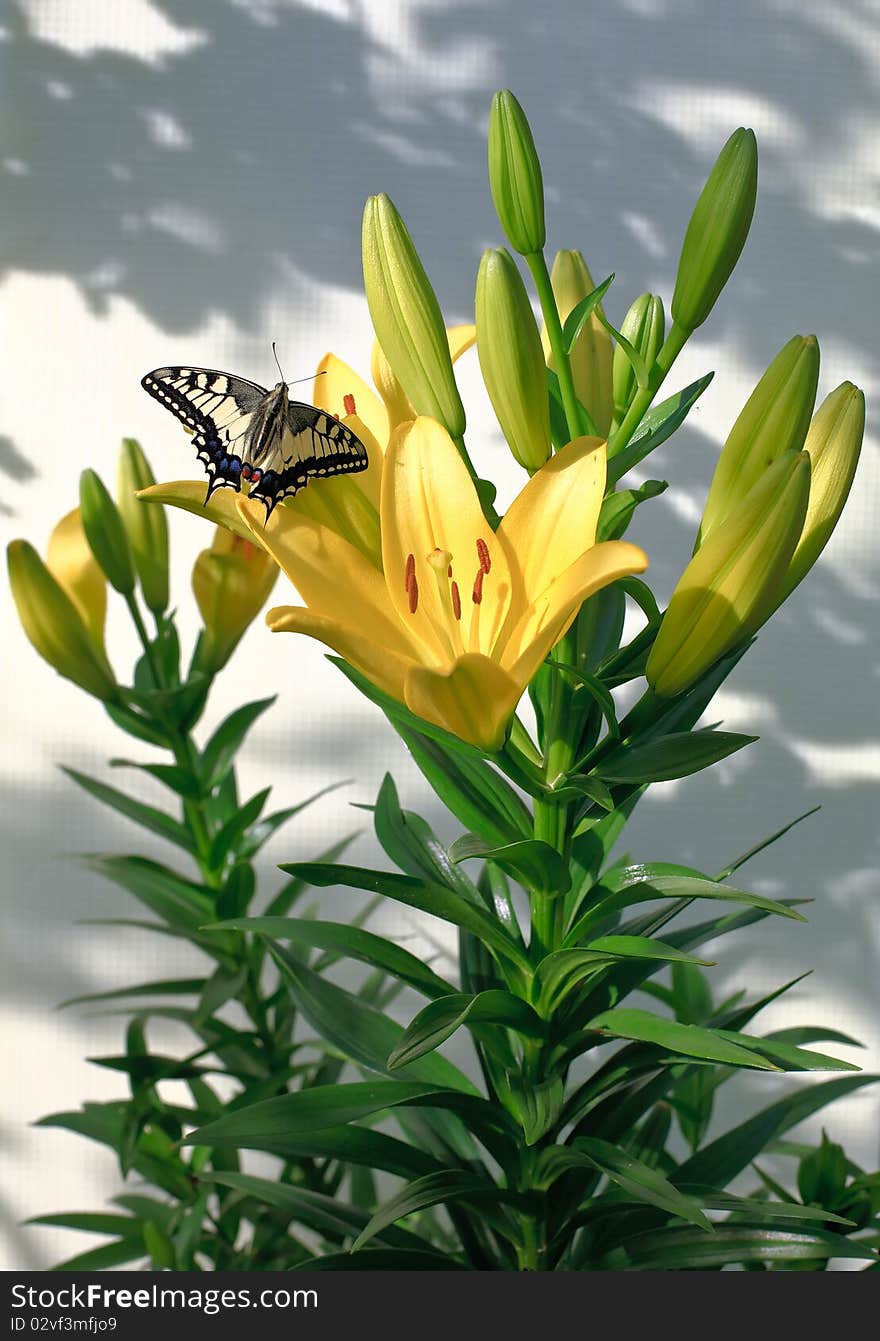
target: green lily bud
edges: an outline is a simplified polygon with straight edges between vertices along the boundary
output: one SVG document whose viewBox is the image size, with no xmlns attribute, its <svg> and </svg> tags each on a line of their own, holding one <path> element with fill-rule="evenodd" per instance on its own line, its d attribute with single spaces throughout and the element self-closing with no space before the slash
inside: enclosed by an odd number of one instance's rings
<svg viewBox="0 0 880 1341">
<path fill-rule="evenodd" d="M 652 367 L 665 336 L 665 316 L 662 298 L 645 292 L 634 301 L 627 313 L 620 328 L 620 332 L 644 359 L 648 369 Z M 623 419 L 638 389 L 634 370 L 622 346 L 616 346 L 613 353 L 612 383 L 614 412 L 618 420 Z"/>
<path fill-rule="evenodd" d="M 588 410 L 601 437 L 608 437 L 613 412 L 612 383 L 613 342 L 594 310 L 589 320 L 582 328 L 570 353 L 570 363 L 575 390 L 579 400 Z M 580 251 L 562 250 L 556 254 L 551 273 L 551 283 L 560 318 L 563 324 L 570 313 L 596 286 Z M 545 326 L 542 326 L 541 336 L 548 368 L 556 370 Z"/>
<path fill-rule="evenodd" d="M 107 582 L 89 547 L 83 528 L 80 509 L 76 508 L 61 519 L 52 531 L 47 548 L 46 566 L 76 607 L 98 647 L 103 651 L 107 598 Z"/>
<path fill-rule="evenodd" d="M 648 660 L 646 671 L 649 684 L 657 694 L 669 698 L 683 692 L 721 657 L 759 629 L 779 603 L 791 559 L 803 528 L 810 488 L 810 459 L 805 452 L 791 452 L 773 462 L 750 492 L 713 531 L 686 568 L 675 589 Z"/>
<path fill-rule="evenodd" d="M 91 550 L 105 575 L 113 587 L 124 596 L 129 597 L 133 594 L 135 581 L 133 561 L 127 534 L 119 510 L 99 476 L 91 468 L 82 472 L 80 479 L 80 507 L 83 527 Z"/>
<path fill-rule="evenodd" d="M 813 419 L 804 445 L 812 466 L 810 495 L 805 523 L 786 578 L 782 600 L 798 585 L 820 555 L 836 525 L 848 497 L 860 455 L 865 423 L 865 399 L 862 391 L 849 382 L 844 382 L 825 399 Z"/>
<path fill-rule="evenodd" d="M 363 267 L 366 296 L 374 330 L 384 356 L 417 414 L 430 416 L 444 425 L 452 438 L 461 438 L 465 428 L 465 414 L 455 381 L 448 340 L 439 304 L 403 221 L 390 199 L 384 194 L 368 198 L 365 208 L 362 233 Z"/>
<path fill-rule="evenodd" d="M 544 355 L 536 322 L 522 278 L 510 254 L 505 249 L 488 249 L 483 254 L 477 278 L 475 304 L 478 355 L 483 378 L 496 416 L 515 459 L 532 474 L 550 458 L 551 449 L 549 406 Z"/>
<path fill-rule="evenodd" d="M 544 200 L 542 174 L 530 127 L 520 104 L 508 89 L 494 94 L 490 110 L 488 134 L 488 171 L 490 188 L 497 215 L 512 247 L 523 256 L 539 252 L 545 244 Z"/>
<path fill-rule="evenodd" d="M 671 308 L 674 321 L 687 332 L 693 331 L 705 321 L 734 268 L 746 240 L 754 211 L 757 187 L 757 143 L 752 129 L 739 128 L 730 137 L 719 155 L 696 204 L 683 243 Z"/>
<path fill-rule="evenodd" d="M 10 586 L 24 632 L 35 649 L 57 672 L 97 698 L 106 701 L 116 698 L 116 683 L 108 661 L 89 630 L 74 603 L 31 545 L 23 540 L 14 540 L 7 548 Z"/>
<path fill-rule="evenodd" d="M 218 526 L 210 549 L 202 551 L 197 558 L 192 573 L 193 590 L 204 624 L 196 659 L 199 668 L 213 675 L 226 664 L 244 633 L 263 607 L 276 581 L 279 570 L 274 560 L 256 545 Z"/>
<path fill-rule="evenodd" d="M 720 455 L 707 498 L 697 542 L 697 548 L 710 532 L 751 489 L 772 461 L 790 451 L 800 451 L 804 446 L 815 400 L 819 373 L 819 348 L 815 336 L 796 335 L 780 350 L 757 384 L 732 428 Z"/>
<path fill-rule="evenodd" d="M 136 498 L 137 492 L 155 484 L 155 478 L 140 446 L 135 439 L 123 439 L 118 463 L 117 484 L 118 506 L 129 541 L 134 565 L 147 606 L 158 617 L 167 608 L 169 597 L 169 555 L 167 523 L 164 508 L 160 506 L 146 506 Z"/>
</svg>

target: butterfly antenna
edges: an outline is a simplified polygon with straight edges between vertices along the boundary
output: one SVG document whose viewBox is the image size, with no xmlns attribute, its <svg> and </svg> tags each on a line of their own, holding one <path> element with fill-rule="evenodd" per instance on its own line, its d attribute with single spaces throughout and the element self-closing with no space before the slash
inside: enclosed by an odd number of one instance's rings
<svg viewBox="0 0 880 1341">
<path fill-rule="evenodd" d="M 276 342 L 273 340 L 271 345 L 273 354 L 282 382 L 285 380 L 284 375 L 279 362 L 276 350 Z"/>
<path fill-rule="evenodd" d="M 289 383 L 285 383 L 285 385 L 296 385 L 307 381 L 311 381 L 317 376 L 326 375 L 326 369 L 306 377 L 295 379 Z M 279 363 L 276 350 L 276 343 L 274 340 L 271 345 L 274 358 L 283 382 L 285 381 L 284 375 Z"/>
</svg>

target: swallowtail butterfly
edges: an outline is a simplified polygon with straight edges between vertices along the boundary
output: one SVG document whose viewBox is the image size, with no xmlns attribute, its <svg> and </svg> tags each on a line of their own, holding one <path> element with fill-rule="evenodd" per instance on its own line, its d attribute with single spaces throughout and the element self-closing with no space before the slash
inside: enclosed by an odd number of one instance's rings
<svg viewBox="0 0 880 1341">
<path fill-rule="evenodd" d="M 363 471 L 369 465 L 366 449 L 352 431 L 335 417 L 305 403 L 288 400 L 288 385 L 282 380 L 270 391 L 241 377 L 205 368 L 167 367 L 150 372 L 140 382 L 144 389 L 174 414 L 193 435 L 193 443 L 209 477 L 206 503 L 217 488 L 228 486 L 239 492 L 243 481 L 250 485 L 250 496 L 264 503 L 267 521 L 276 504 L 305 487 L 311 478 Z"/>
</svg>

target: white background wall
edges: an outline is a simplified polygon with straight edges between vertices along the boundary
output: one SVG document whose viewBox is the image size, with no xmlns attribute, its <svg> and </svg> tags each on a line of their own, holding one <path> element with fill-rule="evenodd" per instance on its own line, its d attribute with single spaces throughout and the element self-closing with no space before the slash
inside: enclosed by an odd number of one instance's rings
<svg viewBox="0 0 880 1341">
<path fill-rule="evenodd" d="M 0 411 L 0 528 L 43 544 L 56 518 L 74 504 L 79 470 L 88 463 L 112 479 L 119 438 L 138 435 L 163 479 L 192 475 L 186 440 L 137 383 L 156 364 L 198 362 L 271 382 L 270 340 L 277 339 L 288 377 L 306 375 L 328 347 L 366 370 L 371 339 L 359 272 L 360 211 L 366 194 L 386 189 L 405 215 L 450 320 L 468 320 L 480 249 L 501 240 L 485 182 L 485 119 L 492 90 L 509 85 L 528 109 L 545 168 L 551 245 L 582 247 L 597 279 L 616 270 L 609 311 L 618 321 L 633 295 L 649 287 L 669 298 L 687 214 L 716 152 L 735 124 L 753 125 L 761 150 L 759 203 L 749 243 L 727 293 L 674 372 L 676 386 L 714 366 L 718 375 L 687 426 L 650 466 L 673 486 L 641 515 L 631 535 L 647 548 L 661 598 L 685 563 L 719 444 L 761 370 L 791 333 L 816 330 L 823 352 L 821 395 L 847 377 L 866 388 L 870 414 L 863 462 L 844 521 L 817 569 L 767 630 L 717 702 L 726 726 L 761 734 L 760 743 L 697 781 L 656 788 L 632 827 L 633 853 L 713 868 L 819 800 L 822 812 L 748 870 L 753 889 L 815 898 L 808 927 L 769 923 L 718 947 L 717 984 L 767 989 L 814 965 L 817 973 L 763 1018 L 769 1026 L 819 1019 L 866 1040 L 865 1065 L 880 1063 L 877 825 L 880 736 L 878 717 L 877 362 L 880 10 L 876 0 L 594 0 L 469 0 L 14 0 L 4 22 L 3 402 Z M 58 775 L 59 762 L 100 773 L 106 756 L 131 751 L 99 710 L 32 655 L 4 595 L 1 766 L 4 884 L 2 1265 L 36 1267 L 87 1245 L 84 1236 L 18 1227 L 25 1214 L 95 1207 L 118 1186 L 110 1158 L 80 1138 L 28 1127 L 40 1114 L 120 1092 L 119 1081 L 84 1058 L 118 1050 L 119 1018 L 53 1010 L 65 996 L 184 969 L 171 943 L 78 920 L 133 914 L 125 895 L 85 874 L 75 853 L 147 846 Z M 238 654 L 206 725 L 243 699 L 278 690 L 280 702 L 255 730 L 241 761 L 245 786 L 273 785 L 280 805 L 345 775 L 356 782 L 273 843 L 264 866 L 313 853 L 364 820 L 343 798 L 371 801 L 385 768 L 393 768 L 406 803 L 436 816 L 432 800 L 377 712 L 326 666 L 319 646 L 254 630 Z M 478 388 L 473 355 L 462 371 L 473 454 L 509 497 L 516 478 Z M 868 1090 L 823 1118 L 857 1160 L 876 1161 L 878 1100 Z M 188 569 L 208 535 L 195 518 L 173 518 L 175 595 L 184 628 L 195 628 Z M 730 1086 L 726 1119 L 796 1083 L 745 1076 Z M 135 650 L 124 626 L 113 620 L 110 645 L 121 670 Z M 368 836 L 356 851 L 376 859 Z M 355 905 L 337 893 L 336 912 Z"/>
</svg>

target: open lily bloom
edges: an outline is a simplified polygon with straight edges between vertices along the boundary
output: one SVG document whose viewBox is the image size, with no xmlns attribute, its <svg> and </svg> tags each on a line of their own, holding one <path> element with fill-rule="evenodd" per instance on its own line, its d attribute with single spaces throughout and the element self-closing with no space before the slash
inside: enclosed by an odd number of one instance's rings
<svg viewBox="0 0 880 1341">
<path fill-rule="evenodd" d="M 499 749 L 521 694 L 587 597 L 616 579 L 647 568 L 645 553 L 629 542 L 594 542 L 605 483 L 605 443 L 584 437 L 569 444 L 534 475 L 511 506 L 496 533 L 487 523 L 467 468 L 444 427 L 423 416 L 394 430 L 382 464 L 380 498 L 381 570 L 339 532 L 294 509 L 279 509 L 264 528 L 262 507 L 243 497 L 237 500 L 239 515 L 292 581 L 307 605 L 270 610 L 266 620 L 274 631 L 306 632 L 333 648 L 383 690 L 407 705 L 413 713 L 488 751 Z"/>
</svg>

